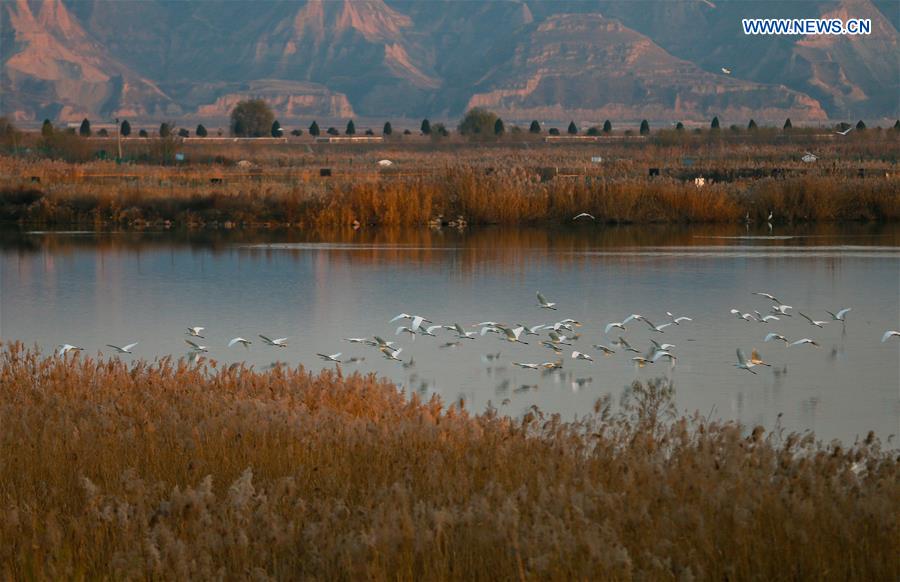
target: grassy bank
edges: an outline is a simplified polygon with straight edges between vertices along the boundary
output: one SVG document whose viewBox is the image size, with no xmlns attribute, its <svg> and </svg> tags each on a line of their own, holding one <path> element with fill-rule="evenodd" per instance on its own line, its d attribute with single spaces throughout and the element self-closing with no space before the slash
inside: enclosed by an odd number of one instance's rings
<svg viewBox="0 0 900 582">
<path fill-rule="evenodd" d="M 605 579 L 807 579 L 890 580 L 900 576 L 897 554 L 900 462 L 872 436 L 852 446 L 816 444 L 812 438 L 753 430 L 700 418 L 673 418 L 670 388 L 635 385 L 621 411 L 600 400 L 591 416 L 573 424 L 534 411 L 517 420 L 488 412 L 477 415 L 400 395 L 395 387 L 373 378 L 281 369 L 259 374 L 240 367 L 192 367 L 169 361 L 131 366 L 112 360 L 44 358 L 13 343 L 0 352 L 0 563 L 3 578 L 94 579 Z"/>
<path fill-rule="evenodd" d="M 200 183 L 181 185 L 157 181 L 112 185 L 85 183 L 10 185 L 0 188 L 0 219 L 33 225 L 134 226 L 165 223 L 193 226 L 230 223 L 236 226 L 267 223 L 315 228 L 338 228 L 352 225 L 407 226 L 426 225 L 439 218 L 446 223 L 462 217 L 468 224 L 556 224 L 568 222 L 578 213 L 588 212 L 604 223 L 725 223 L 742 221 L 748 213 L 754 222 L 764 223 L 769 212 L 774 212 L 774 223 L 875 220 L 891 221 L 900 219 L 900 188 L 894 178 L 851 178 L 822 175 L 732 181 L 698 186 L 691 182 L 669 179 L 578 177 L 545 181 L 521 168 L 490 174 L 466 168 L 452 168 L 427 177 L 365 180 L 270 182 L 263 180 L 220 184 Z"/>
</svg>

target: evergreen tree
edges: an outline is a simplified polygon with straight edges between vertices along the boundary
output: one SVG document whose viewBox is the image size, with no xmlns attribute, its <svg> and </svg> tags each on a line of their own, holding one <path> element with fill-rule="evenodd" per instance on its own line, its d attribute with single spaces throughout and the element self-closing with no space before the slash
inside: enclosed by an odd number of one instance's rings
<svg viewBox="0 0 900 582">
<path fill-rule="evenodd" d="M 713 130 L 717 130 L 720 129 L 720 124 L 719 119 L 716 115 L 712 120 L 710 128 Z"/>
<path fill-rule="evenodd" d="M 422 134 L 426 135 L 430 135 L 431 133 L 431 126 L 430 122 L 426 117 L 421 123 L 420 130 Z"/>
<path fill-rule="evenodd" d="M 316 121 L 314 120 L 311 124 L 309 128 L 309 132 L 311 136 L 318 137 L 320 134 L 320 129 Z"/>
<path fill-rule="evenodd" d="M 541 132 L 541 128 L 540 124 L 537 120 L 533 120 L 530 125 L 529 130 L 530 133 L 535 134 L 540 134 Z"/>
<path fill-rule="evenodd" d="M 392 126 L 390 122 L 388 121 L 389 122 L 385 122 L 383 129 L 383 135 L 388 136 L 392 135 Z"/>
<path fill-rule="evenodd" d="M 859 131 L 865 130 L 866 128 L 866 124 L 861 120 L 860 119 L 856 125 L 856 129 Z"/>
<path fill-rule="evenodd" d="M 88 137 L 92 134 L 89 120 L 86 117 L 82 122 L 79 129 L 79 135 L 83 137 Z"/>
<path fill-rule="evenodd" d="M 49 137 L 53 135 L 54 129 L 52 124 L 49 119 L 45 119 L 42 124 L 41 131 L 41 135 L 44 137 Z"/>
<path fill-rule="evenodd" d="M 124 137 L 130 136 L 131 132 L 131 126 L 128 120 L 123 120 L 120 126 L 120 135 Z"/>
<path fill-rule="evenodd" d="M 783 126 L 783 130 L 787 131 L 792 129 L 792 124 L 790 118 L 787 118 Z"/>
<path fill-rule="evenodd" d="M 272 137 L 283 137 L 283 131 L 278 120 L 274 120 L 271 126 L 270 133 Z"/>
<path fill-rule="evenodd" d="M 504 133 L 505 129 L 502 119 L 499 118 L 495 121 L 493 131 L 496 136 L 500 136 Z"/>
<path fill-rule="evenodd" d="M 356 132 L 355 125 L 352 119 L 347 124 L 345 131 L 345 134 L 350 136 L 355 135 Z"/>
<path fill-rule="evenodd" d="M 645 119 L 641 122 L 639 131 L 640 135 L 647 135 L 650 133 L 650 129 L 648 121 Z"/>
<path fill-rule="evenodd" d="M 894 130 L 899 131 L 900 131 L 900 119 L 897 119 L 893 127 Z"/>
<path fill-rule="evenodd" d="M 208 135 L 208 131 L 207 130 L 202 124 L 198 124 L 198 125 L 195 131 L 195 135 L 202 138 L 207 136 Z"/>
<path fill-rule="evenodd" d="M 604 124 L 603 125 L 603 133 L 604 133 L 608 134 L 612 132 L 612 125 L 610 121 L 611 120 L 605 120 Z"/>
<path fill-rule="evenodd" d="M 756 130 L 758 127 L 756 122 L 754 121 L 756 120 L 751 119 L 749 122 L 748 126 L 748 130 Z"/>
<path fill-rule="evenodd" d="M 572 120 L 568 126 L 567 131 L 568 134 L 573 135 L 577 135 L 578 133 L 578 129 L 574 122 L 574 120 Z"/>
<path fill-rule="evenodd" d="M 676 131 L 684 131 L 685 128 L 682 122 L 678 121 L 680 122 L 677 122 L 675 127 Z"/>
<path fill-rule="evenodd" d="M 163 121 L 160 126 L 159 131 L 159 135 L 164 138 L 170 136 L 171 132 L 171 128 L 169 124 Z"/>
</svg>

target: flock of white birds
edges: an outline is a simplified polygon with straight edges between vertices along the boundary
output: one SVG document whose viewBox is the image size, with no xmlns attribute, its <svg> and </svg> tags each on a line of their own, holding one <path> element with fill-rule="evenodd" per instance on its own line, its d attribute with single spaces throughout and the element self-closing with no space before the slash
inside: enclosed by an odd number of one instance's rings
<svg viewBox="0 0 900 582">
<path fill-rule="evenodd" d="M 592 353 L 608 357 L 620 352 L 629 357 L 634 366 L 641 368 L 663 361 L 673 368 L 678 360 L 675 344 L 651 338 L 649 348 L 642 351 L 632 346 L 623 336 L 631 326 L 641 325 L 653 333 L 662 335 L 678 326 L 691 324 L 693 318 L 666 311 L 667 322 L 657 325 L 646 316 L 634 313 L 618 321 L 606 323 L 602 331 L 610 340 L 606 343 L 591 343 L 591 349 L 574 349 L 574 343 L 582 339 L 577 330 L 583 323 L 571 318 L 540 325 L 510 324 L 498 321 L 484 321 L 465 327 L 459 323 L 437 324 L 424 316 L 402 313 L 391 319 L 389 323 L 401 322 L 393 336 L 407 336 L 411 342 L 422 336 L 436 339 L 440 333 L 447 341 L 439 347 L 458 347 L 465 341 L 483 340 L 492 336 L 507 344 L 529 345 L 530 340 L 551 352 L 555 357 L 542 362 L 511 361 L 512 365 L 528 370 L 553 371 L 563 367 L 566 352 L 572 360 L 595 362 Z M 829 324 L 845 325 L 852 308 L 848 307 L 826 312 L 830 318 L 818 320 L 786 304 L 769 292 L 752 293 L 771 302 L 767 314 L 756 310 L 745 312 L 735 308 L 730 310 L 732 316 L 745 322 L 774 326 L 796 315 L 816 331 Z M 378 335 L 370 337 L 344 337 L 347 343 L 372 347 L 387 360 L 401 363 L 405 368 L 414 365 L 414 360 L 403 358 L 404 348 Z M 209 352 L 209 347 L 203 344 L 206 328 L 199 326 L 187 327 L 185 342 L 189 356 L 199 361 L 201 354 Z M 748 358 L 742 348 L 737 347 L 734 367 L 757 375 L 755 368 L 772 366 L 761 358 L 756 349 L 752 349 Z M 781 333 L 771 331 L 762 338 L 762 342 L 781 342 L 787 347 L 821 347 L 815 339 L 808 337 L 790 339 Z M 315 354 L 324 361 L 335 364 L 358 364 L 365 360 L 364 356 L 343 357 L 343 352 Z M 287 348 L 289 337 L 273 338 L 259 333 L 258 338 L 269 348 Z M 537 308 L 555 312 L 559 306 L 537 291 Z M 241 337 L 234 337 L 227 342 L 227 348 L 241 347 L 248 350 L 254 341 Z M 133 354 L 138 342 L 120 346 L 107 344 L 116 354 Z M 66 343 L 56 347 L 59 356 L 84 349 L 76 345 Z M 900 336 L 900 330 L 886 330 L 881 338 L 881 343 Z M 499 359 L 500 353 L 490 353 L 485 356 L 490 361 Z"/>
</svg>

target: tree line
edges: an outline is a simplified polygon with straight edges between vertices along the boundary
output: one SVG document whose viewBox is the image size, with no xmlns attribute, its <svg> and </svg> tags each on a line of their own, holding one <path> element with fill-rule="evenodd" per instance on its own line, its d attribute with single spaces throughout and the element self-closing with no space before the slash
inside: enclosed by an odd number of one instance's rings
<svg viewBox="0 0 900 582">
<path fill-rule="evenodd" d="M 230 114 L 229 134 L 236 137 L 284 137 L 285 132 L 268 103 L 261 99 L 251 99 L 238 102 Z M 508 133 L 525 133 L 523 129 L 517 126 L 508 127 L 498 115 L 484 108 L 476 107 L 467 111 L 456 127 L 457 134 L 474 138 L 498 138 Z M 564 131 L 569 136 L 583 135 L 596 136 L 611 134 L 614 130 L 612 122 L 607 119 L 601 124 L 580 129 L 573 119 Z M 450 130 L 442 123 L 432 123 L 426 118 L 420 123 L 419 134 L 439 138 L 450 136 Z M 158 130 L 159 137 L 190 137 L 191 133 L 187 128 L 176 128 L 174 123 L 162 122 Z M 324 134 L 331 136 L 357 136 L 357 127 L 351 118 L 342 132 L 333 126 L 325 129 Z M 79 136 L 88 137 L 94 135 L 89 119 L 84 118 L 77 132 Z M 546 130 L 538 120 L 532 120 L 527 130 L 531 135 L 543 134 Z M 867 127 L 862 119 L 854 126 L 843 122 L 837 125 L 837 130 L 843 132 L 851 128 L 861 131 Z M 129 121 L 124 119 L 118 127 L 120 136 L 129 137 L 133 133 Z M 319 137 L 323 132 L 315 119 L 306 130 L 312 137 Z M 40 132 L 46 137 L 56 131 L 51 122 L 45 118 Z M 645 119 L 640 122 L 637 133 L 643 136 L 649 135 L 651 131 L 649 121 Z M 713 116 L 708 129 L 713 132 L 722 130 L 719 116 Z M 209 131 L 200 123 L 194 130 L 195 137 L 208 137 Z M 394 132 L 391 122 L 386 121 L 380 135 L 391 136 Z M 756 121 L 751 118 L 746 126 L 747 131 L 752 132 L 761 129 Z M 552 136 L 563 135 L 558 127 L 548 127 L 545 132 Z M 789 117 L 782 125 L 782 131 L 790 131 L 794 127 Z M 686 131 L 685 125 L 680 121 L 673 124 L 675 132 Z M 297 128 L 288 132 L 293 136 L 302 136 L 305 130 Z M 108 132 L 104 127 L 95 134 L 100 137 L 108 137 Z M 150 137 L 146 129 L 139 129 L 138 137 Z M 744 127 L 733 124 L 728 128 L 732 131 L 741 131 Z M 375 132 L 370 128 L 363 131 L 363 135 L 374 136 Z M 894 125 L 894 130 L 900 130 L 900 119 Z M 401 133 L 408 136 L 412 133 L 408 128 Z M 635 132 L 631 129 L 625 129 L 626 136 Z M 694 132 L 700 133 L 702 128 L 694 128 Z M 67 132 L 74 133 L 74 127 Z"/>
</svg>

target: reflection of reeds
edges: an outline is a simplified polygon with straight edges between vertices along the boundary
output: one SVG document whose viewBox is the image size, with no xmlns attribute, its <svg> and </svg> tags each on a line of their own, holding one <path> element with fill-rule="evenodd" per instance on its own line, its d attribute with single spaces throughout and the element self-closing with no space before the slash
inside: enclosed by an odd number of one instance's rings
<svg viewBox="0 0 900 582">
<path fill-rule="evenodd" d="M 0 561 L 5 578 L 207 579 L 220 577 L 366 579 L 620 579 L 898 579 L 896 499 L 900 498 L 899 461 L 873 435 L 851 446 L 816 444 L 811 437 L 754 429 L 750 437 L 736 425 L 697 418 L 674 419 L 671 388 L 658 383 L 632 386 L 619 413 L 601 398 L 591 416 L 573 424 L 535 410 L 516 420 L 489 411 L 478 415 L 399 394 L 395 387 L 374 378 L 279 368 L 265 374 L 209 362 L 197 368 L 168 360 L 130 365 L 114 360 L 43 358 L 15 343 L 0 352 Z"/>
<path fill-rule="evenodd" d="M 300 183 L 265 182 L 183 186 L 139 182 L 118 187 L 86 183 L 57 184 L 44 189 L 20 187 L 0 190 L 0 218 L 34 224 L 136 225 L 166 221 L 190 225 L 215 223 L 299 225 L 308 228 L 339 228 L 354 224 L 396 227 L 422 225 L 439 216 L 448 222 L 461 215 L 469 224 L 532 224 L 563 223 L 579 212 L 591 212 L 599 221 L 615 223 L 703 223 L 740 221 L 748 212 L 755 223 L 764 223 L 768 212 L 773 212 L 777 221 L 900 220 L 900 192 L 894 180 L 882 178 L 837 179 L 825 176 L 816 176 L 717 183 L 701 188 L 674 180 L 559 178 L 543 183 L 523 170 L 485 176 L 470 169 L 455 169 L 430 177 L 375 181 L 348 181 Z"/>
</svg>

